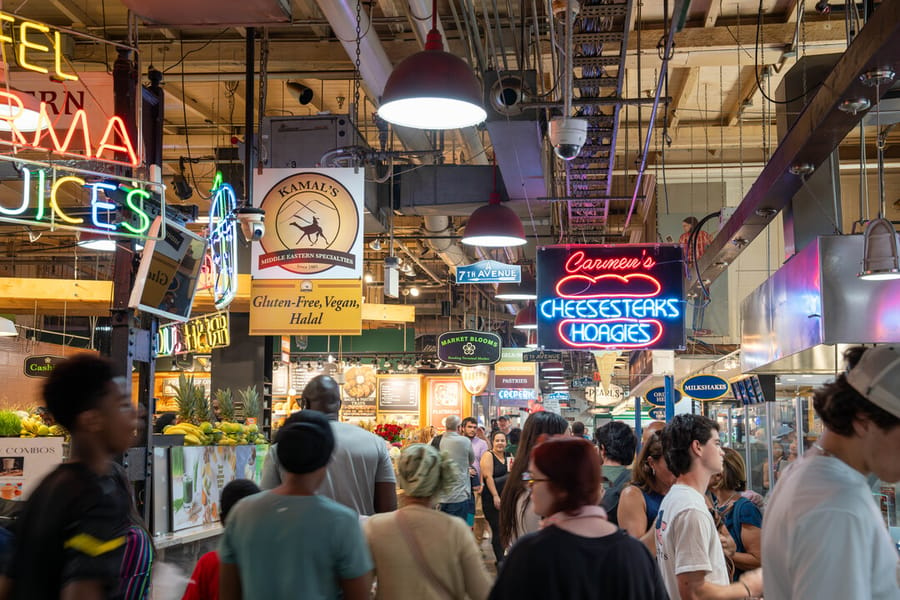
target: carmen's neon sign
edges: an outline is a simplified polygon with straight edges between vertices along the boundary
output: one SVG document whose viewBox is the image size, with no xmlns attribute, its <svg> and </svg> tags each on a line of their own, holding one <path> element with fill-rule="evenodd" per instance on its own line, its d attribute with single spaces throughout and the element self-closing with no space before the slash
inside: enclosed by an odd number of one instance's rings
<svg viewBox="0 0 900 600">
<path fill-rule="evenodd" d="M 608 246 L 549 247 L 540 249 L 538 256 L 539 297 L 538 302 L 538 343 L 546 348 L 593 348 L 602 349 L 671 348 L 683 346 L 683 309 L 680 248 L 675 245 L 620 245 Z"/>
</svg>

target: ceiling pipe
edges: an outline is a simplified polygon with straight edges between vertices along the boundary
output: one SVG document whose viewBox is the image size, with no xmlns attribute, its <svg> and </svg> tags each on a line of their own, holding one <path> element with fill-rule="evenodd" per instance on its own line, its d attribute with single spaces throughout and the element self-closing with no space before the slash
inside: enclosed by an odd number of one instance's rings
<svg viewBox="0 0 900 600">
<path fill-rule="evenodd" d="M 456 233 L 450 225 L 450 220 L 448 216 L 438 216 L 424 216 L 424 226 L 426 234 L 422 241 L 437 254 L 446 264 L 452 268 L 469 264 L 470 260 L 463 249 L 450 238 L 457 237 Z"/>
</svg>

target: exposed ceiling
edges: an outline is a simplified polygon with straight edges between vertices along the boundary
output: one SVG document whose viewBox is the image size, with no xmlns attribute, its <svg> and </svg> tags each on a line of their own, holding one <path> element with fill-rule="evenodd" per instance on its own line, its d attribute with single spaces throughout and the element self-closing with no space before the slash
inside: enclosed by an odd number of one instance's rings
<svg viewBox="0 0 900 600">
<path fill-rule="evenodd" d="M 4 5 L 8 13 L 116 41 L 137 40 L 143 83 L 150 67 L 162 71 L 165 94 L 163 172 L 170 204 L 198 204 L 202 215 L 214 171 L 243 152 L 247 90 L 244 80 L 248 31 L 256 25 L 254 103 L 264 86 L 264 117 L 293 117 L 349 114 L 369 147 L 388 151 L 435 150 L 444 165 L 488 165 L 496 158 L 512 204 L 536 243 L 656 241 L 656 189 L 662 179 L 703 182 L 756 175 L 778 146 L 775 107 L 763 96 L 774 96 L 782 79 L 798 58 L 844 52 L 849 28 L 858 31 L 861 15 L 847 20 L 843 2 L 822 15 L 811 0 L 721 0 L 617 2 L 583 1 L 574 26 L 573 109 L 590 121 L 589 141 L 580 157 L 568 164 L 555 158 L 541 135 L 549 118 L 562 112 L 564 88 L 564 26 L 551 12 L 576 0 L 493 1 L 438 0 L 439 23 L 449 50 L 468 61 L 488 87 L 519 70 L 530 88 L 519 106 L 505 114 L 494 110 L 486 126 L 438 135 L 384 130 L 375 120 L 379 94 L 390 67 L 421 48 L 432 15 L 430 0 L 374 0 L 360 4 L 360 101 L 355 108 L 357 4 L 352 0 L 291 0 L 284 14 L 275 0 L 226 1 L 198 0 L 148 2 L 109 0 L 25 0 Z M 394 253 L 414 264 L 415 276 L 402 279 L 426 290 L 420 300 L 403 295 L 399 302 L 418 302 L 419 314 L 441 316 L 441 300 L 451 300 L 455 310 L 490 310 L 490 318 L 509 319 L 504 306 L 491 306 L 489 293 L 455 294 L 448 288 L 448 253 L 473 206 L 487 200 L 489 188 L 466 204 L 417 208 L 409 205 L 393 212 Z M 111 271 L 109 258 L 75 249 L 72 234 L 52 235 L 5 226 L 0 275 L 104 278 Z M 111 72 L 114 54 L 102 44 L 76 41 L 67 57 L 78 72 Z M 367 242 L 380 238 L 382 250 L 366 249 L 367 267 L 377 278 L 389 245 L 389 233 L 378 227 L 367 230 Z M 663 78 L 661 56 L 671 18 L 664 11 L 682 8 L 684 14 Z M 186 201 L 176 196 L 170 183 L 183 164 L 194 195 Z M 513 183 L 544 177 L 544 195 L 521 194 Z M 432 161 L 431 154 L 397 157 L 398 171 Z M 537 146 L 528 149 L 518 142 L 523 122 L 537 132 Z M 422 219 L 428 214 L 449 217 L 438 233 Z M 493 254 L 508 261 L 533 256 L 533 242 L 523 253 Z M 897 156 L 897 131 L 887 139 L 886 157 Z M 0 198 L 17 190 L 15 181 L 0 183 Z M 848 149 L 860 145 L 857 129 L 844 140 Z M 370 176 L 383 175 L 384 158 Z M 469 251 L 462 259 L 485 258 Z M 128 3 L 143 17 L 129 14 Z M 653 103 L 660 82 L 658 109 Z M 647 168 L 639 182 L 640 164 Z"/>
</svg>

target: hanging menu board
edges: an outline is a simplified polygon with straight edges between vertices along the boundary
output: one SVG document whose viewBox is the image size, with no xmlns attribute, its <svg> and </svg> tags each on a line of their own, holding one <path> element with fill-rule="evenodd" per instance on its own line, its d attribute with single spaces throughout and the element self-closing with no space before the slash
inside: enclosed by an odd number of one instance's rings
<svg viewBox="0 0 900 600">
<path fill-rule="evenodd" d="M 393 412 L 418 413 L 420 404 L 420 378 L 416 376 L 391 376 L 378 379 L 377 408 L 379 412 Z"/>
</svg>

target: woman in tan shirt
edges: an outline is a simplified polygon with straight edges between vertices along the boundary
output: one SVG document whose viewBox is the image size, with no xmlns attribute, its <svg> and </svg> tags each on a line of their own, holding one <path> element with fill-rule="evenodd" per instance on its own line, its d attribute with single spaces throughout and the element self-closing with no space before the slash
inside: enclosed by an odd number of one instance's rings
<svg viewBox="0 0 900 600">
<path fill-rule="evenodd" d="M 374 559 L 377 584 L 376 598 L 387 600 L 424 599 L 444 600 L 448 598 L 482 600 L 487 598 L 491 583 L 475 540 L 465 520 L 432 509 L 441 491 L 455 479 L 455 465 L 430 445 L 414 444 L 404 449 L 398 462 L 398 480 L 404 492 L 399 510 L 375 515 L 366 520 L 363 527 Z"/>
</svg>

